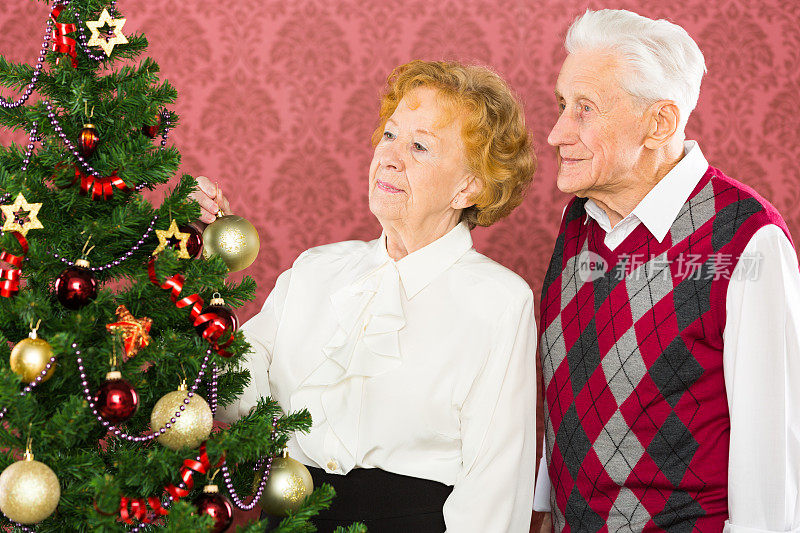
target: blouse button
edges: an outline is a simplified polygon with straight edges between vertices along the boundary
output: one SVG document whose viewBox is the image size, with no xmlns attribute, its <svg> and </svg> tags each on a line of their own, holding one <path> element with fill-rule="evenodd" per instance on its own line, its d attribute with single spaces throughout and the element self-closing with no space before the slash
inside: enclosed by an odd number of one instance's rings
<svg viewBox="0 0 800 533">
<path fill-rule="evenodd" d="M 334 471 L 338 469 L 338 464 L 334 459 L 330 459 L 326 465 L 329 471 Z"/>
</svg>

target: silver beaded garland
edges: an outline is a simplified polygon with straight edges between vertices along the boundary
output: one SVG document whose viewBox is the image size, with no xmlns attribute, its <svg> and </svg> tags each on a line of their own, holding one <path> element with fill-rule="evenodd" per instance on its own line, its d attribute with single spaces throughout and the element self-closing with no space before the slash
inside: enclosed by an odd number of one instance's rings
<svg viewBox="0 0 800 533">
<path fill-rule="evenodd" d="M 153 231 L 155 224 L 159 217 L 156 214 L 142 236 L 130 249 L 121 256 L 104 265 L 96 267 L 90 267 L 89 270 L 95 272 L 101 272 L 119 265 L 138 251 Z M 55 252 L 49 252 L 55 258 L 70 266 L 75 266 L 75 262 L 68 259 Z"/>
<path fill-rule="evenodd" d="M 117 437 L 132 442 L 146 442 L 157 438 L 166 432 L 170 423 L 166 424 L 157 430 L 143 436 L 127 434 L 103 418 L 97 409 L 93 399 L 93 394 L 90 389 L 80 351 L 74 342 L 72 346 L 75 352 L 84 395 L 93 413 L 101 425 Z M 212 348 L 208 348 L 197 376 L 187 394 L 179 410 L 174 413 L 174 418 L 179 418 L 196 392 L 204 375 L 212 352 Z M 212 390 L 216 391 L 216 363 L 212 363 Z M 217 402 L 215 391 L 209 404 L 213 414 L 216 410 Z"/>
<path fill-rule="evenodd" d="M 248 511 L 254 508 L 260 500 L 270 474 L 273 458 L 271 455 L 260 458 L 254 467 L 254 472 L 258 472 L 263 467 L 264 469 L 262 477 L 250 503 L 244 503 L 238 495 L 233 485 L 227 464 L 223 464 L 221 468 L 225 484 L 235 506 L 241 510 Z M 273 416 L 272 428 L 270 438 L 274 442 L 276 434 L 278 418 Z"/>
<path fill-rule="evenodd" d="M 42 70 L 53 26 L 53 19 L 48 19 L 46 27 L 44 39 L 41 48 L 31 81 L 24 91 L 22 96 L 16 101 L 12 102 L 0 97 L 0 106 L 6 109 L 12 109 L 20 106 L 24 104 L 30 96 L 35 88 Z"/>
</svg>

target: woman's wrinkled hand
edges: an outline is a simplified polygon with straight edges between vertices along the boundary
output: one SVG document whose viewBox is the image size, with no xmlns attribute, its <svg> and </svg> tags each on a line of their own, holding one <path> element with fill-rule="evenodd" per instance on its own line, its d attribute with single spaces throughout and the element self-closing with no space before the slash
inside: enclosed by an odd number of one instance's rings
<svg viewBox="0 0 800 533">
<path fill-rule="evenodd" d="M 201 208 L 201 215 L 199 220 L 204 223 L 208 224 L 214 221 L 217 214 L 220 210 L 226 215 L 232 214 L 231 208 L 227 198 L 223 194 L 221 189 L 217 183 L 204 176 L 198 176 L 196 180 L 198 187 L 189 197 L 197 202 Z"/>
</svg>

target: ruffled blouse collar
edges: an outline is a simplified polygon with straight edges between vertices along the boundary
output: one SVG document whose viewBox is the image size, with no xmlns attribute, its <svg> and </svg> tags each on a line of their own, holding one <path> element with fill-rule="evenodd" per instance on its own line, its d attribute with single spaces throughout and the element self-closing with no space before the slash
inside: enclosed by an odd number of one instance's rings
<svg viewBox="0 0 800 533">
<path fill-rule="evenodd" d="M 371 243 L 366 256 L 366 270 L 359 268 L 355 279 L 330 295 L 330 300 L 337 322 L 337 329 L 322 350 L 325 357 L 317 368 L 310 373 L 291 396 L 291 409 L 296 410 L 307 408 L 311 411 L 313 422 L 312 432 L 323 431 L 338 440 L 337 453 L 344 473 L 352 468 L 357 460 L 357 443 L 359 414 L 361 410 L 363 379 L 378 376 L 396 368 L 403 362 L 398 335 L 406 323 L 402 299 L 411 299 L 456 262 L 473 246 L 470 232 L 465 223 L 460 223 L 444 236 L 397 261 L 392 260 L 387 251 L 385 234 Z M 313 456 L 311 446 L 303 446 L 309 435 L 297 435 L 299 445 L 307 455 L 321 465 L 325 465 L 326 458 Z"/>
</svg>

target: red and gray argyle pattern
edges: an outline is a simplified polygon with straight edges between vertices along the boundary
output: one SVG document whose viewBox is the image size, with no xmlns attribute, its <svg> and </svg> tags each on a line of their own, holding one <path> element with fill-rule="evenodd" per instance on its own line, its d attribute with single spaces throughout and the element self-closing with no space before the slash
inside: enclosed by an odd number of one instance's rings
<svg viewBox="0 0 800 533">
<path fill-rule="evenodd" d="M 731 274 L 749 240 L 759 228 L 773 223 L 788 231 L 776 209 L 749 188 L 710 166 L 676 217 L 668 234 L 660 243 L 642 223 L 613 252 L 604 245 L 604 231 L 584 213 L 585 200 L 576 198 L 567 207 L 543 288 L 540 349 L 544 379 L 546 441 L 552 485 L 551 500 L 555 531 L 589 532 L 614 531 L 720 532 L 727 517 L 727 479 L 729 422 L 722 363 L 726 291 Z M 600 256 L 607 266 L 595 276 L 586 276 L 585 258 Z"/>
</svg>

